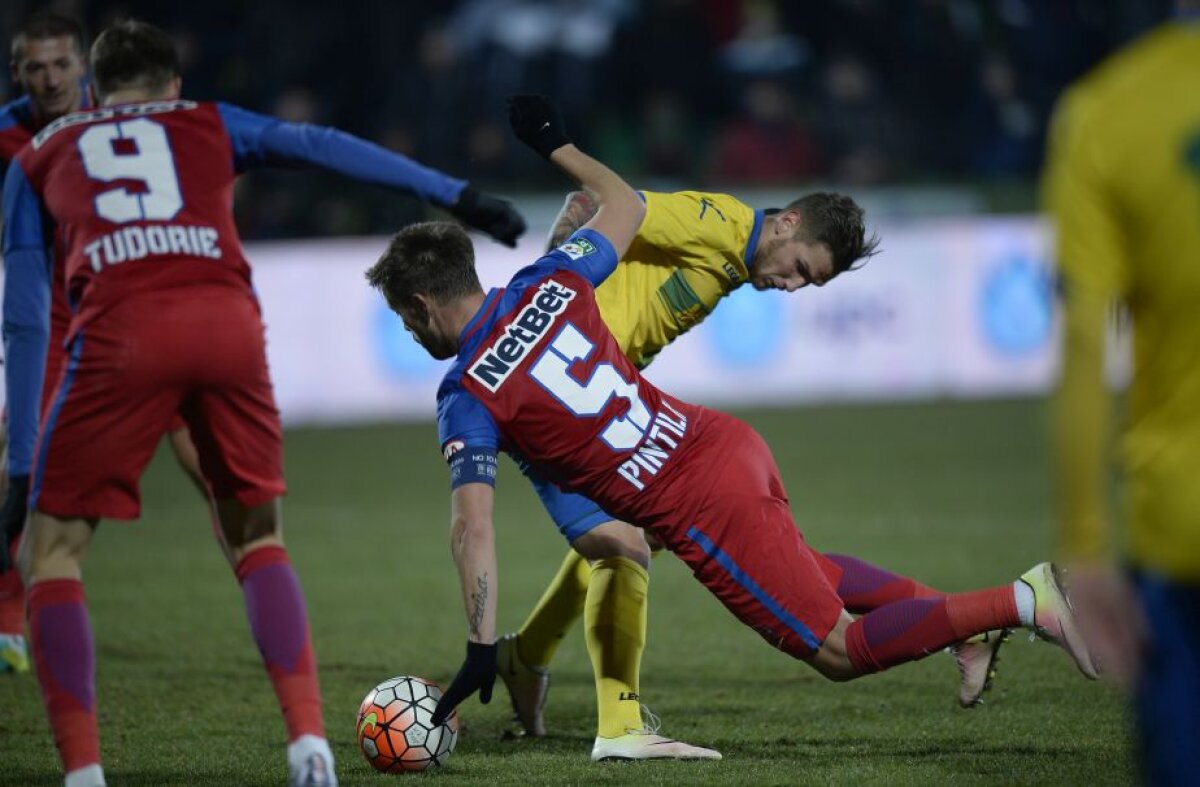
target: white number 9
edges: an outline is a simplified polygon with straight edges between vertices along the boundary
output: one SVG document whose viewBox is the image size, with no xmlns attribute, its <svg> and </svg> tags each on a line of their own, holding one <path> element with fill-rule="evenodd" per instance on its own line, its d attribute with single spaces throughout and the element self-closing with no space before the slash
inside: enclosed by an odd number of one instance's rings
<svg viewBox="0 0 1200 787">
<path fill-rule="evenodd" d="M 138 220 L 170 220 L 181 210 L 183 205 L 171 149 L 164 129 L 160 123 L 144 118 L 96 125 L 86 129 L 77 142 L 87 174 L 94 179 L 105 182 L 124 179 L 140 180 L 147 185 L 144 193 L 134 194 L 124 187 L 113 188 L 96 196 L 95 205 L 97 215 L 113 223 L 125 223 Z M 136 152 L 118 154 L 114 149 L 114 140 L 131 140 Z"/>
</svg>

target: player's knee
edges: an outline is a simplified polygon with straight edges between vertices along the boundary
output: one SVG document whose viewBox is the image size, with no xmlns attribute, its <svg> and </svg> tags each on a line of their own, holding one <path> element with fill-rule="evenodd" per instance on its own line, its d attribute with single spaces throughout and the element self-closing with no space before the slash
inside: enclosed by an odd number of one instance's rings
<svg viewBox="0 0 1200 787">
<path fill-rule="evenodd" d="M 826 662 L 812 664 L 820 674 L 831 682 L 847 682 L 855 679 L 861 675 L 848 659 L 832 659 Z"/>
<path fill-rule="evenodd" d="M 861 674 L 849 657 L 845 640 L 845 633 L 849 625 L 853 620 L 848 613 L 843 611 L 841 616 L 818 650 L 805 659 L 819 674 L 833 682 L 843 682 L 855 679 Z"/>
<path fill-rule="evenodd" d="M 273 534 L 252 540 L 237 546 L 230 546 L 228 549 L 228 557 L 231 564 L 236 568 L 238 565 L 247 554 L 263 547 L 275 546 L 282 547 L 283 545 L 282 539 L 277 535 Z"/>
<path fill-rule="evenodd" d="M 217 500 L 218 517 L 226 543 L 235 557 L 267 541 L 282 543 L 280 500 L 276 498 L 265 503 L 248 507 L 233 499 Z"/>
<path fill-rule="evenodd" d="M 828 648 L 824 644 L 816 653 L 806 660 L 819 674 L 832 682 L 845 682 L 857 678 L 860 674 L 845 653 Z"/>
<path fill-rule="evenodd" d="M 650 560 L 650 549 L 640 529 L 626 523 L 611 521 L 600 525 L 576 539 L 571 545 L 581 556 L 590 561 L 611 557 L 625 557 L 648 569 Z"/>
<path fill-rule="evenodd" d="M 82 576 L 82 563 L 96 522 L 81 520 L 62 520 L 35 511 L 31 516 L 27 532 L 19 547 L 18 565 L 27 584 L 42 580 L 70 578 L 77 579 Z"/>
</svg>

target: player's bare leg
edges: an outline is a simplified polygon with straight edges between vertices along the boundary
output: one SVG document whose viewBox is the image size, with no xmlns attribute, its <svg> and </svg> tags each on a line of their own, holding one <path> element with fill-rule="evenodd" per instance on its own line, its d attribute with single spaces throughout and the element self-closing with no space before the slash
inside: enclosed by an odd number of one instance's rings
<svg viewBox="0 0 1200 787">
<path fill-rule="evenodd" d="M 212 495 L 211 488 L 202 471 L 198 451 L 186 426 L 169 430 L 167 437 L 168 442 L 179 465 L 203 498 L 212 518 L 214 537 L 231 567 L 236 565 L 236 561 L 230 550 L 221 527 L 215 501 Z"/>
<path fill-rule="evenodd" d="M 248 507 L 233 499 L 218 500 L 216 504 L 220 524 L 238 580 L 242 587 L 251 632 L 257 644 L 283 713 L 288 735 L 289 786 L 298 787 L 337 787 L 332 754 L 325 737 L 319 688 L 306 608 L 299 583 L 283 544 L 280 500 L 276 498 L 265 503 Z"/>
<path fill-rule="evenodd" d="M 98 520 L 62 519 L 35 510 L 31 515 L 26 537 L 22 539 L 20 561 L 28 583 L 29 626 L 39 687 L 66 776 L 66 787 L 98 787 L 105 784 L 100 758 L 95 693 L 95 657 L 90 623 L 81 578 L 81 566 Z"/>
</svg>

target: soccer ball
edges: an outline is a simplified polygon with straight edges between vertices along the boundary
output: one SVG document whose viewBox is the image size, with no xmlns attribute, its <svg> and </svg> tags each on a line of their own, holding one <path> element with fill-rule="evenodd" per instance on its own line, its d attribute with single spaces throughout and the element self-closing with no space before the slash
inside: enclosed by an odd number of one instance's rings
<svg viewBox="0 0 1200 787">
<path fill-rule="evenodd" d="M 358 746 L 369 763 L 378 771 L 388 773 L 419 771 L 445 762 L 457 743 L 458 725 L 456 713 L 451 713 L 443 725 L 437 726 L 430 721 L 443 691 L 435 684 L 418 677 L 400 676 L 383 682 L 368 692 L 359 709 L 357 725 Z"/>
</svg>

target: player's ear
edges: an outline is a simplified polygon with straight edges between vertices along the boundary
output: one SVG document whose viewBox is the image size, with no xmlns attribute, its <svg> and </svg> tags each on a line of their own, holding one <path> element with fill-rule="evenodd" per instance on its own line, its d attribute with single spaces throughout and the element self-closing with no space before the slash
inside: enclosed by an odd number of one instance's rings
<svg viewBox="0 0 1200 787">
<path fill-rule="evenodd" d="M 794 236 L 801 225 L 802 218 L 800 213 L 796 208 L 783 211 L 777 215 L 776 224 L 780 231 L 780 234 L 790 237 Z"/>
<path fill-rule="evenodd" d="M 413 321 L 422 324 L 428 324 L 430 320 L 430 316 L 432 312 L 433 300 L 430 296 L 420 293 L 414 293 L 411 298 L 409 308 Z"/>
<path fill-rule="evenodd" d="M 168 94 L 165 98 L 172 99 L 178 99 L 182 93 L 182 79 L 180 76 L 176 76 L 169 82 Z"/>
</svg>

